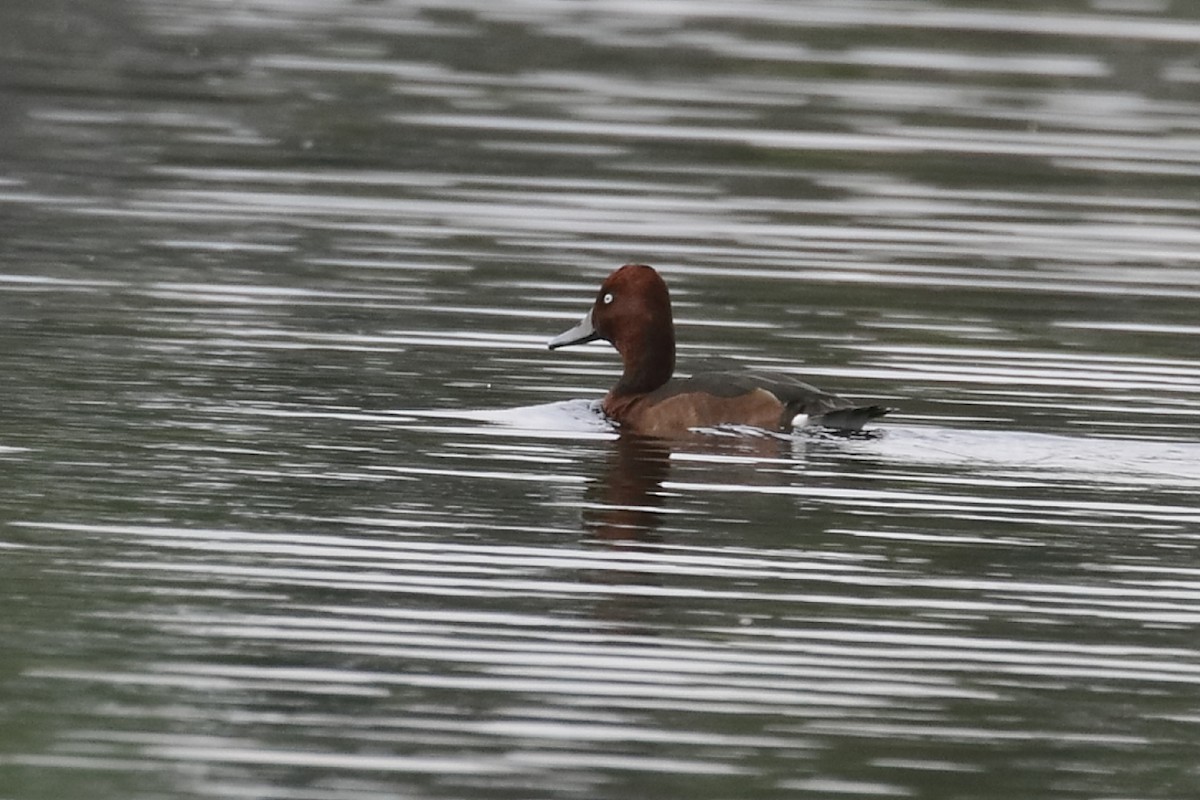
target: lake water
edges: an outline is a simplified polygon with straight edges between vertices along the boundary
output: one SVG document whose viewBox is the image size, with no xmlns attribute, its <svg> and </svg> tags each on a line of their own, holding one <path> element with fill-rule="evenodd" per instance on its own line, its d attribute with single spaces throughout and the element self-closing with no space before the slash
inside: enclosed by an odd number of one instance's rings
<svg viewBox="0 0 1200 800">
<path fill-rule="evenodd" d="M 1049 4 L 821 1 L 371 2 L 9 0 L 0 13 L 0 713 L 0 798 L 363 800 L 367 798 L 1197 798 L 1200 792 L 1200 8 L 1195 3 L 1122 0 Z M 578 320 L 608 271 L 629 260 L 657 265 L 673 288 L 683 371 L 711 357 L 804 375 L 827 390 L 897 408 L 865 437 L 718 435 L 667 447 L 620 437 L 593 409 L 620 369 L 606 344 L 548 353 L 545 341 Z"/>
</svg>

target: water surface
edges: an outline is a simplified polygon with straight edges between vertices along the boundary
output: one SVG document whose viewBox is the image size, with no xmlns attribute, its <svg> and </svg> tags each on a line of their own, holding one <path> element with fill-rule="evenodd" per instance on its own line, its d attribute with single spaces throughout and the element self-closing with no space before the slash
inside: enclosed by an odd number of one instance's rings
<svg viewBox="0 0 1200 800">
<path fill-rule="evenodd" d="M 1037 12 L 1006 3 L 292 3 L 110 2 L 69 5 L 13 2 L 0 11 L 0 363 L 2 373 L 0 537 L 0 796 L 15 798 L 697 797 L 1194 798 L 1200 790 L 1200 557 L 1199 197 L 1200 19 L 1186 3 L 1065 3 Z M 619 371 L 615 354 L 603 344 L 547 353 L 544 342 L 579 319 L 607 271 L 628 260 L 656 264 L 672 285 L 684 371 L 714 359 L 803 375 L 826 389 L 899 409 L 863 437 L 723 431 L 666 447 L 620 437 L 593 407 Z"/>
</svg>

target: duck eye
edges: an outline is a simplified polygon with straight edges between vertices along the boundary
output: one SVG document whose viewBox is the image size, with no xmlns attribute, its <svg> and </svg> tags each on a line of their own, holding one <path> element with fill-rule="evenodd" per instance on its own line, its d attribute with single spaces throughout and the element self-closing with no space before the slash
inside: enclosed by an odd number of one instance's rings
<svg viewBox="0 0 1200 800">
<path fill-rule="evenodd" d="M 614 295 L 610 292 L 603 295 L 602 302 L 607 305 L 612 303 L 614 299 Z"/>
</svg>

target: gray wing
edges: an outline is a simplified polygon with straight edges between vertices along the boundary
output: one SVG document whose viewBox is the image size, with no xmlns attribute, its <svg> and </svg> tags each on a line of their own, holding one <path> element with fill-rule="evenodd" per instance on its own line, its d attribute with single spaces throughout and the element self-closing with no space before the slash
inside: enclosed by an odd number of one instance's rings
<svg viewBox="0 0 1200 800">
<path fill-rule="evenodd" d="M 701 391 L 724 397 L 733 397 L 763 388 L 775 395 L 785 407 L 784 422 L 788 422 L 798 414 L 805 414 L 816 424 L 843 430 L 859 430 L 867 421 L 888 413 L 891 409 L 879 405 L 859 406 L 854 402 L 822 390 L 791 375 L 761 371 L 730 370 L 698 373 L 690 378 L 672 381 L 672 394 L 694 391 Z"/>
</svg>

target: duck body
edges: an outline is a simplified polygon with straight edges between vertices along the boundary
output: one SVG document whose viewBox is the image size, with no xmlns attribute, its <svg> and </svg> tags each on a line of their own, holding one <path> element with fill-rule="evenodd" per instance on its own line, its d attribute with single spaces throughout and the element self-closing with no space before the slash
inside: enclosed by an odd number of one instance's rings
<svg viewBox="0 0 1200 800">
<path fill-rule="evenodd" d="M 697 428 L 709 428 L 725 425 L 746 425 L 779 432 L 810 423 L 841 430 L 860 430 L 865 422 L 890 411 L 878 405 L 862 406 L 818 389 L 790 375 L 751 370 L 702 372 L 687 378 L 673 378 L 676 341 L 667 285 L 651 266 L 628 264 L 616 270 L 604 281 L 590 310 L 579 324 L 548 342 L 551 349 L 602 339 L 611 342 L 621 355 L 624 366 L 622 377 L 602 401 L 603 412 L 627 433 L 665 438 L 680 437 Z"/>
</svg>

